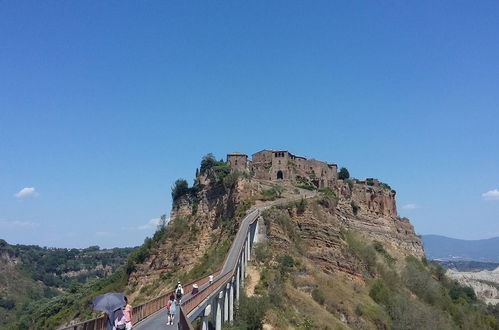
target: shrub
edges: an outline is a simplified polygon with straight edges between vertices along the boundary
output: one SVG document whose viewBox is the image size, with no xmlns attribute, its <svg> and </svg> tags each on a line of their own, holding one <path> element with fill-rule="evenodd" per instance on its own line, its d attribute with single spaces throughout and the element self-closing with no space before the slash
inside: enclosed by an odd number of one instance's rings
<svg viewBox="0 0 499 330">
<path fill-rule="evenodd" d="M 261 262 L 261 263 L 265 262 L 269 259 L 270 255 L 270 253 L 268 249 L 268 245 L 264 243 L 257 243 L 254 248 L 256 261 Z"/>
<path fill-rule="evenodd" d="M 307 206 L 307 202 L 304 198 L 300 198 L 302 199 L 298 202 L 296 202 L 296 207 L 298 215 L 299 214 L 303 214 L 305 211 Z"/>
<path fill-rule="evenodd" d="M 323 292 L 319 289 L 318 288 L 314 288 L 311 293 L 312 295 L 312 297 L 318 304 L 323 305 L 325 301 L 325 297 Z"/>
<path fill-rule="evenodd" d="M 360 210 L 360 206 L 357 205 L 355 201 L 351 201 L 351 205 L 353 214 L 356 215 L 357 215 L 358 211 Z"/>
<path fill-rule="evenodd" d="M 351 254 L 364 263 L 369 273 L 369 274 L 373 275 L 375 270 L 376 262 L 376 252 L 374 248 L 370 245 L 365 244 L 362 240 L 358 239 L 354 233 L 348 232 L 346 235 L 346 240 L 348 245 L 348 249 Z"/>
<path fill-rule="evenodd" d="M 265 314 L 269 307 L 268 299 L 264 297 L 256 297 L 258 296 L 247 297 L 244 293 L 243 289 L 236 314 L 236 324 L 241 321 L 243 321 L 245 325 L 245 329 L 250 329 L 252 330 L 261 329 L 263 321 Z"/>
<path fill-rule="evenodd" d="M 313 191 L 317 189 L 317 187 L 306 178 L 302 177 L 299 177 L 297 180 L 298 184 L 297 185 L 298 188 L 300 188 L 308 190 Z"/>
<path fill-rule="evenodd" d="M 394 258 L 388 253 L 380 241 L 374 241 L 373 244 L 373 246 L 376 251 L 377 252 L 382 255 L 389 264 L 393 264 L 395 262 L 395 258 Z"/>
<path fill-rule="evenodd" d="M 274 185 L 276 186 L 272 186 L 272 188 L 262 190 L 261 193 L 262 197 L 259 199 L 269 201 L 274 200 L 281 197 L 283 190 L 284 189 L 280 186 Z"/>
<path fill-rule="evenodd" d="M 295 262 L 294 260 L 291 256 L 287 255 L 286 255 L 279 257 L 279 266 L 281 274 L 286 275 L 290 270 L 295 264 Z"/>
<path fill-rule="evenodd" d="M 334 191 L 330 188 L 328 187 L 324 187 L 326 188 L 320 188 L 319 191 L 320 192 L 324 194 L 329 197 L 336 198 L 336 195 Z"/>
<path fill-rule="evenodd" d="M 338 178 L 342 180 L 348 179 L 350 176 L 349 171 L 346 169 L 348 168 L 342 167 L 339 172 L 338 174 Z"/>
<path fill-rule="evenodd" d="M 376 302 L 382 304 L 387 304 L 392 293 L 391 292 L 387 285 L 381 280 L 376 280 L 373 284 L 369 292 L 370 297 Z"/>
<path fill-rule="evenodd" d="M 230 174 L 231 170 L 230 166 L 226 163 L 222 161 L 219 161 L 214 164 L 212 168 L 215 176 L 215 178 L 214 178 L 216 182 L 224 182 L 224 179 Z M 227 182 L 230 183 L 232 182 Z"/>
<path fill-rule="evenodd" d="M 230 188 L 234 187 L 238 180 L 241 175 L 241 173 L 237 171 L 232 171 L 223 178 L 223 183 L 226 188 Z"/>
</svg>

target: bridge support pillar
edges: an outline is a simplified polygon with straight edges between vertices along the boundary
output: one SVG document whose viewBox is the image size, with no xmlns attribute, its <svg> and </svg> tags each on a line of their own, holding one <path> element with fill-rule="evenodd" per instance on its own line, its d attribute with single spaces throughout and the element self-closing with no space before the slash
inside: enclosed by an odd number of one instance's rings
<svg viewBox="0 0 499 330">
<path fill-rule="evenodd" d="M 227 283 L 225 290 L 224 299 L 224 322 L 227 322 L 229 318 L 229 295 L 230 283 Z"/>
<path fill-rule="evenodd" d="M 208 318 L 211 312 L 211 305 L 207 305 L 207 306 L 205 309 L 202 317 L 201 330 L 207 330 L 209 329 L 208 322 Z"/>
<path fill-rule="evenodd" d="M 231 322 L 233 321 L 234 313 L 234 282 L 235 278 L 233 276 L 230 283 L 229 298 L 229 322 Z"/>
<path fill-rule="evenodd" d="M 245 254 L 243 251 L 241 261 L 241 285 L 242 289 L 244 287 L 245 271 Z"/>
<path fill-rule="evenodd" d="M 218 296 L 217 303 L 216 317 L 215 324 L 215 329 L 218 330 L 222 330 L 222 314 L 223 310 L 222 309 L 222 300 L 224 296 L 224 292 L 222 291 L 221 291 Z"/>
<path fill-rule="evenodd" d="M 253 238 L 254 243 L 258 243 L 259 233 L 258 235 L 259 229 L 259 220 L 260 222 L 259 217 L 255 223 L 255 227 L 254 240 Z"/>
<path fill-rule="evenodd" d="M 248 253 L 247 256 L 247 260 L 250 261 L 251 259 L 251 235 L 250 231 L 248 231 L 247 240 L 247 249 Z"/>
<path fill-rule="evenodd" d="M 235 281 L 236 289 L 236 303 L 239 303 L 240 290 L 241 272 L 241 265 L 239 265 L 237 269 L 237 273 Z"/>
</svg>

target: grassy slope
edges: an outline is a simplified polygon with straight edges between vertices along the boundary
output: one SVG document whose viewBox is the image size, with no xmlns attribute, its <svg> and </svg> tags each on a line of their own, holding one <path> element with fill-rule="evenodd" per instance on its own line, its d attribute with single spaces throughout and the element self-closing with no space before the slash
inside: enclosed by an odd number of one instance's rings
<svg viewBox="0 0 499 330">
<path fill-rule="evenodd" d="M 248 298 L 252 303 L 242 303 L 238 312 L 238 319 L 233 328 L 238 329 L 257 327 L 263 322 L 270 324 L 276 329 L 296 328 L 301 329 L 439 329 L 498 329 L 497 310 L 489 308 L 476 298 L 470 288 L 464 288 L 446 278 L 441 267 L 436 264 L 429 264 L 411 257 L 404 260 L 394 260 L 381 244 L 370 242 L 360 238 L 358 234 L 342 230 L 343 253 L 346 257 L 355 261 L 358 277 L 341 273 L 325 273 L 307 257 L 307 242 L 301 238 L 300 228 L 289 216 L 288 209 L 275 209 L 265 215 L 273 226 L 279 226 L 278 230 L 288 236 L 292 245 L 283 247 L 283 242 L 270 241 L 266 247 L 256 249 L 256 258 L 262 277 L 256 289 L 257 296 Z M 254 320 L 249 316 L 259 313 L 254 307 L 257 299 L 261 299 L 259 304 L 265 307 L 260 320 Z M 316 204 L 307 207 L 318 207 Z"/>
</svg>

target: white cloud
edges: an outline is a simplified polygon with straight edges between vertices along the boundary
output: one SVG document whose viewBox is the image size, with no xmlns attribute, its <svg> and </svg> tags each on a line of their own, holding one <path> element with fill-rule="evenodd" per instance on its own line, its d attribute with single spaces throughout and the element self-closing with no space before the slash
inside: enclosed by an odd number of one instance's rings
<svg viewBox="0 0 499 330">
<path fill-rule="evenodd" d="M 417 205 L 413 203 L 408 203 L 410 204 L 406 204 L 402 206 L 402 209 L 409 210 L 413 210 L 417 208 Z"/>
<path fill-rule="evenodd" d="M 0 225 L 2 228 L 15 229 L 34 229 L 38 227 L 39 225 L 38 223 L 27 221 L 10 221 L 2 219 L 0 219 Z"/>
<path fill-rule="evenodd" d="M 149 220 L 149 222 L 147 224 L 141 225 L 137 227 L 139 230 L 145 230 L 156 229 L 160 223 L 161 222 L 161 218 L 156 218 Z M 168 223 L 170 219 L 168 217 L 165 222 L 165 224 Z"/>
<path fill-rule="evenodd" d="M 488 191 L 482 194 L 482 197 L 486 200 L 499 200 L 499 189 L 494 189 L 489 191 Z"/>
<path fill-rule="evenodd" d="M 13 195 L 17 198 L 23 198 L 31 196 L 35 197 L 39 195 L 39 194 L 35 189 L 34 187 L 25 187 L 15 194 Z"/>
</svg>

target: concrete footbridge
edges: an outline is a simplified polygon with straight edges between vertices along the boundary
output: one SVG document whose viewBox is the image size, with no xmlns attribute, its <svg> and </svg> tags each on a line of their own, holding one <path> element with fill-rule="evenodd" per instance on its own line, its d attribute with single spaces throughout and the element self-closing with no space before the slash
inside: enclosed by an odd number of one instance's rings
<svg viewBox="0 0 499 330">
<path fill-rule="evenodd" d="M 133 329 L 142 330 L 179 329 L 184 330 L 193 329 L 191 323 L 199 317 L 201 321 L 201 329 L 207 330 L 210 323 L 217 330 L 221 330 L 223 322 L 233 322 L 235 306 L 238 302 L 245 281 L 247 264 L 251 259 L 251 251 L 255 243 L 261 241 L 265 235 L 263 221 L 261 214 L 263 210 L 275 205 L 288 203 L 303 198 L 311 198 L 317 194 L 309 191 L 302 191 L 300 195 L 293 198 L 280 199 L 266 204 L 248 213 L 243 219 L 223 265 L 221 269 L 216 272 L 184 285 L 184 293 L 181 305 L 176 315 L 174 325 L 167 325 L 167 312 L 165 306 L 172 292 L 167 293 L 148 302 L 133 308 L 132 318 Z M 106 324 L 104 316 L 59 329 L 63 330 L 106 330 Z M 198 293 L 194 295 L 190 294 L 195 283 L 200 287 Z"/>
<path fill-rule="evenodd" d="M 245 217 L 241 224 L 221 270 L 195 282 L 199 285 L 199 292 L 194 296 L 190 294 L 192 283 L 184 287 L 186 294 L 182 299 L 181 312 L 176 318 L 175 325 L 166 325 L 167 316 L 166 307 L 162 309 L 135 325 L 134 329 L 140 330 L 151 329 L 192 329 L 190 323 L 200 316 L 202 323 L 201 329 L 208 329 L 208 321 L 212 323 L 216 329 L 222 329 L 222 322 L 232 322 L 234 315 L 234 308 L 239 299 L 241 290 L 244 284 L 245 273 L 247 262 L 250 261 L 251 249 L 259 238 L 259 232 L 260 210 L 254 210 Z M 209 277 L 213 276 L 212 282 Z"/>
</svg>

